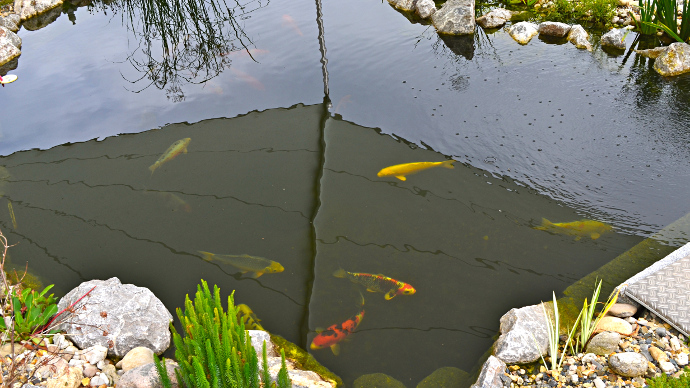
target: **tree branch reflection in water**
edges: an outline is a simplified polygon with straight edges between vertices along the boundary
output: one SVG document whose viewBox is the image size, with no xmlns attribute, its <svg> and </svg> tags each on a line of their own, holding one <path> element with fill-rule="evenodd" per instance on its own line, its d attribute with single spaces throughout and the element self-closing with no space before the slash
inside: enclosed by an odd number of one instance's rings
<svg viewBox="0 0 690 388">
<path fill-rule="evenodd" d="M 126 80 L 136 86 L 132 91 L 138 93 L 152 86 L 165 91 L 168 98 L 174 102 L 179 102 L 185 100 L 183 84 L 201 84 L 217 76 L 232 63 L 228 54 L 235 51 L 246 50 L 251 58 L 248 46 L 254 45 L 238 21 L 247 18 L 249 14 L 268 5 L 271 0 L 252 0 L 241 3 L 237 0 L 231 6 L 224 0 L 116 0 L 112 2 L 103 0 L 94 5 L 104 11 L 109 8 L 116 12 L 121 10 L 123 22 L 138 41 L 138 46 L 129 55 L 127 59 L 134 69 L 143 74 L 139 79 L 129 79 L 122 75 Z"/>
</svg>

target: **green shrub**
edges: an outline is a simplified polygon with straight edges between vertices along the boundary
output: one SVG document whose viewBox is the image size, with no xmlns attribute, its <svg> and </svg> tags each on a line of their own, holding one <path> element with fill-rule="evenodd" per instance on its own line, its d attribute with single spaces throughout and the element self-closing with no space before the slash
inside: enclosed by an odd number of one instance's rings
<svg viewBox="0 0 690 388">
<path fill-rule="evenodd" d="M 604 25 L 612 20 L 617 7 L 617 0 L 582 0 L 575 6 L 575 11 L 579 18 L 588 18 L 596 23 Z"/>
<path fill-rule="evenodd" d="M 40 292 L 27 288 L 19 292 L 16 288 L 12 288 L 12 294 L 7 298 L 6 305 L 8 308 L 11 304 L 13 310 L 14 330 L 16 339 L 23 340 L 28 340 L 38 332 L 43 331 L 44 327 L 57 312 L 57 307 L 56 300 L 53 294 L 47 295 L 47 293 L 54 285 L 50 285 Z M 0 319 L 0 330 L 7 332 L 8 328 L 4 319 Z"/>
<path fill-rule="evenodd" d="M 193 303 L 186 295 L 184 313 L 179 307 L 176 311 L 184 334 L 184 339 L 170 323 L 175 349 L 175 356 L 180 367 L 176 372 L 178 383 L 187 388 L 260 388 L 258 358 L 243 323 L 237 321 L 237 312 L 234 305 L 234 291 L 228 298 L 226 314 L 222 308 L 219 286 L 214 286 L 214 292 L 212 297 L 206 282 L 202 280 L 199 286 Z M 161 382 L 165 388 L 170 388 L 171 383 L 167 376 L 166 366 L 156 356 L 155 361 Z M 291 386 L 284 359 L 278 378 L 279 388 Z M 283 381 L 280 376 L 283 371 L 287 380 Z M 267 364 L 264 351 L 263 364 Z"/>
<path fill-rule="evenodd" d="M 649 388 L 685 388 L 690 387 L 690 368 L 686 367 L 683 372 L 678 378 L 674 378 L 665 374 L 661 374 L 660 376 L 652 378 L 646 379 L 646 382 Z"/>
</svg>

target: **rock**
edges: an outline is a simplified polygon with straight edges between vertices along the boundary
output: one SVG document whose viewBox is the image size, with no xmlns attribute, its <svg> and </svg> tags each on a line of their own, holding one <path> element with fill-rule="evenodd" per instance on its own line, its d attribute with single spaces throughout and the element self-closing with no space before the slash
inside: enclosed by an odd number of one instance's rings
<svg viewBox="0 0 690 388">
<path fill-rule="evenodd" d="M 18 25 L 9 19 L 4 17 L 0 17 L 0 26 L 4 27 L 15 33 L 19 30 L 19 29 Z"/>
<path fill-rule="evenodd" d="M 19 49 L 16 45 L 16 40 L 12 37 L 17 35 L 4 27 L 0 27 L 0 65 L 3 65 L 9 63 L 19 57 L 21 53 Z"/>
<path fill-rule="evenodd" d="M 494 356 L 490 356 L 483 365 L 477 381 L 469 388 L 490 388 L 497 387 L 495 388 L 503 387 L 503 383 L 500 377 L 504 375 L 504 371 L 506 367 L 506 363 Z M 515 308 L 510 311 L 516 310 Z M 533 307 L 532 305 L 527 307 Z"/>
<path fill-rule="evenodd" d="M 0 357 L 5 357 L 12 354 L 12 344 L 10 343 L 6 343 L 1 346 L 0 347 Z M 23 346 L 20 344 L 15 343 L 14 346 L 14 351 L 16 355 L 22 351 L 23 351 Z"/>
<path fill-rule="evenodd" d="M 62 5 L 63 0 L 14 0 L 14 11 L 20 18 L 21 22 L 38 15 L 46 12 Z"/>
<path fill-rule="evenodd" d="M 664 351 L 655 346 L 650 346 L 648 350 L 654 360 L 658 362 L 665 362 L 669 361 L 668 357 Z"/>
<path fill-rule="evenodd" d="M 106 346 L 108 354 L 121 357 L 135 347 L 142 346 L 152 349 L 158 355 L 168 348 L 170 341 L 169 324 L 173 317 L 159 299 L 148 288 L 138 287 L 130 284 L 124 285 L 115 277 L 105 281 L 93 280 L 83 283 L 63 297 L 58 304 L 58 310 L 62 310 L 94 288 L 80 304 L 84 308 L 78 308 L 67 322 L 60 325 L 60 330 L 73 334 L 68 337 L 81 348 L 87 348 L 96 345 Z"/>
<path fill-rule="evenodd" d="M 575 45 L 579 49 L 587 49 L 588 51 L 592 51 L 592 46 L 588 39 L 589 35 L 588 34 L 581 25 L 577 24 L 572 26 L 568 35 L 568 41 Z"/>
<path fill-rule="evenodd" d="M 434 0 L 415 0 L 414 5 L 415 12 L 420 18 L 425 19 L 430 17 L 437 11 L 436 6 Z"/>
<path fill-rule="evenodd" d="M 136 347 L 128 352 L 123 359 L 116 364 L 116 367 L 121 369 L 126 372 L 127 371 L 146 364 L 152 363 L 154 362 L 153 355 L 154 354 L 152 350 L 148 348 L 144 347 Z M 260 355 L 262 353 L 256 353 Z"/>
<path fill-rule="evenodd" d="M 11 47 L 11 50 L 16 50 L 17 56 L 7 62 L 3 64 L 2 63 L 7 55 L 13 53 L 9 53 L 6 51 L 3 53 L 2 43 L 0 43 L 0 74 L 6 74 L 13 70 L 15 70 L 18 66 L 18 56 L 22 53 L 14 47 L 8 43 L 8 46 Z"/>
<path fill-rule="evenodd" d="M 57 7 L 23 21 L 21 26 L 30 31 L 35 31 L 45 27 L 49 25 L 57 19 L 62 13 L 62 7 Z"/>
<path fill-rule="evenodd" d="M 611 353 L 616 351 L 621 338 L 620 334 L 616 332 L 606 331 L 608 332 L 603 332 L 596 335 L 591 339 L 586 349 L 586 352 L 595 354 L 600 355 L 607 355 Z"/>
<path fill-rule="evenodd" d="M 97 372 L 98 374 L 98 369 L 96 366 L 92 365 L 87 365 L 84 367 L 83 374 L 84 376 L 90 378 L 96 375 Z"/>
<path fill-rule="evenodd" d="M 606 316 L 601 318 L 595 330 L 595 333 L 606 331 L 613 331 L 625 336 L 631 335 L 633 331 L 632 325 L 621 318 Z"/>
<path fill-rule="evenodd" d="M 60 333 L 56 334 L 53 339 L 53 344 L 55 344 L 60 349 L 64 349 L 73 344 L 70 341 L 66 339 L 64 335 Z"/>
<path fill-rule="evenodd" d="M 496 28 L 501 26 L 511 19 L 513 12 L 510 11 L 503 8 L 495 8 L 495 9 L 476 19 L 477 24 L 486 29 L 492 28 Z"/>
<path fill-rule="evenodd" d="M 335 383 L 332 384 L 325 381 L 316 373 L 312 371 L 307 371 L 296 369 L 294 363 L 290 360 L 286 360 L 286 366 L 288 370 L 288 374 L 292 382 L 292 388 L 335 388 Z M 269 371 L 272 381 L 275 381 L 278 373 L 281 367 L 281 357 L 268 357 L 267 363 L 269 367 Z M 383 387 L 389 387 L 389 385 L 385 385 L 385 382 L 390 380 L 383 378 L 379 380 L 376 380 L 376 376 L 382 376 L 392 380 L 389 382 L 400 382 L 384 374 L 363 375 L 355 381 L 353 386 L 357 387 L 357 381 L 368 376 L 374 376 L 374 384 L 380 383 L 380 385 L 364 385 L 368 387 L 380 386 Z M 398 387 L 398 385 L 390 385 L 390 387 Z M 262 368 L 260 360 L 260 370 Z"/>
<path fill-rule="evenodd" d="M 680 342 L 677 337 L 676 338 L 675 336 L 671 338 L 669 342 L 671 349 L 672 352 L 676 353 L 680 351 L 681 350 L 681 346 Z"/>
<path fill-rule="evenodd" d="M 667 330 L 663 327 L 658 327 L 655 329 L 655 333 L 661 338 L 663 338 L 667 336 L 668 334 Z"/>
<path fill-rule="evenodd" d="M 582 359 L 583 364 L 596 362 L 597 358 L 596 355 L 592 353 L 588 353 L 584 355 Z"/>
<path fill-rule="evenodd" d="M 86 361 L 90 364 L 94 365 L 101 361 L 102 361 L 107 357 L 108 350 L 105 346 L 95 345 L 81 351 L 80 354 L 82 360 Z"/>
<path fill-rule="evenodd" d="M 150 363 L 130 370 L 124 373 L 119 380 L 117 384 L 117 388 L 158 388 L 162 386 L 161 382 L 154 364 Z M 173 388 L 179 388 L 175 373 L 175 369 L 179 368 L 176 362 L 166 359 L 165 361 L 168 375 L 171 380 Z"/>
<path fill-rule="evenodd" d="M 16 47 L 17 49 L 21 49 L 22 42 L 21 38 L 16 34 L 7 28 L 5 27 L 0 27 L 0 40 L 8 39 L 9 43 Z"/>
<path fill-rule="evenodd" d="M 473 35 L 454 35 L 440 34 L 439 37 L 448 48 L 455 54 L 463 57 L 470 61 L 473 58 L 474 50 L 474 39 Z M 456 82 L 453 82 L 454 88 L 457 88 Z"/>
<path fill-rule="evenodd" d="M 564 37 L 570 32 L 571 26 L 567 24 L 558 22 L 554 22 L 546 21 L 548 22 L 543 22 L 539 24 L 538 31 L 541 34 L 549 36 Z"/>
<path fill-rule="evenodd" d="M 405 385 L 399 381 L 385 374 L 381 373 L 375 373 L 373 374 L 369 374 L 363 375 L 359 377 L 355 380 L 353 384 L 353 388 L 370 388 L 374 387 L 381 388 L 405 388 Z"/>
<path fill-rule="evenodd" d="M 650 58 L 656 58 L 660 56 L 661 55 L 665 54 L 668 49 L 667 45 L 666 47 L 657 47 L 652 49 L 640 50 L 635 50 L 636 53 L 645 57 Z"/>
<path fill-rule="evenodd" d="M 421 381 L 416 388 L 428 388 L 451 387 L 464 387 L 469 385 L 467 381 L 470 377 L 468 373 L 458 368 L 452 367 L 443 367 L 438 369 Z"/>
<path fill-rule="evenodd" d="M 93 387 L 97 387 L 103 385 L 109 385 L 109 380 L 107 376 L 102 373 L 98 373 L 98 375 L 97 375 L 91 379 L 89 385 Z"/>
<path fill-rule="evenodd" d="M 546 354 L 548 347 L 548 329 L 543 310 L 541 305 L 533 305 L 517 309 L 513 308 L 500 319 L 500 329 L 501 335 L 495 343 L 493 355 L 506 363 L 512 364 L 516 363 L 521 364 L 533 362 L 539 359 L 542 354 Z M 552 314 L 552 308 L 547 308 L 548 313 Z M 540 348 L 536 348 L 535 339 Z"/>
<path fill-rule="evenodd" d="M 67 373 L 69 366 L 67 362 L 63 358 L 50 354 L 48 354 L 40 358 L 39 362 L 40 366 L 36 369 L 36 373 L 45 379 Z"/>
<path fill-rule="evenodd" d="M 688 354 L 686 353 L 680 353 L 676 355 L 675 354 L 674 358 L 676 362 L 679 366 L 684 366 L 688 364 L 689 363 Z"/>
<path fill-rule="evenodd" d="M 509 32 L 510 36 L 519 43 L 524 45 L 528 43 L 534 36 L 538 34 L 538 27 L 536 24 L 528 22 L 520 22 L 515 24 L 510 27 Z"/>
<path fill-rule="evenodd" d="M 102 369 L 102 373 L 106 375 L 112 383 L 113 385 L 118 383 L 120 376 L 117 372 L 115 366 L 111 364 L 107 364 L 109 365 L 105 365 Z"/>
<path fill-rule="evenodd" d="M 614 28 L 606 33 L 601 37 L 601 43 L 602 47 L 610 47 L 618 49 L 625 49 L 626 47 L 624 40 L 626 34 L 628 30 L 623 28 L 619 29 Z"/>
<path fill-rule="evenodd" d="M 70 367 L 60 373 L 60 374 L 55 373 L 53 378 L 48 379 L 46 382 L 46 388 L 76 388 L 80 386 L 83 378 L 82 369 L 78 367 Z M 61 358 L 58 359 L 62 360 Z"/>
<path fill-rule="evenodd" d="M 659 366 L 663 372 L 667 374 L 671 374 L 675 372 L 676 370 L 675 366 L 671 362 L 667 361 L 659 361 Z"/>
<path fill-rule="evenodd" d="M 641 354 L 633 352 L 626 352 L 624 353 L 617 353 L 609 357 L 608 364 L 609 368 L 616 373 L 622 376 L 631 377 L 643 376 L 647 369 L 647 359 Z"/>
<path fill-rule="evenodd" d="M 59 352 L 60 356 L 63 357 L 66 361 L 70 361 L 79 350 L 75 346 L 71 345 L 63 349 Z"/>
<path fill-rule="evenodd" d="M 606 386 L 606 384 L 598 377 L 593 380 L 593 381 L 596 388 L 605 388 Z"/>
<path fill-rule="evenodd" d="M 475 0 L 447 0 L 443 6 L 432 15 L 432 22 L 439 34 L 461 35 L 474 34 L 475 26 Z"/>
<path fill-rule="evenodd" d="M 388 0 L 389 3 L 397 9 L 405 11 L 413 11 L 414 9 L 414 0 Z"/>
<path fill-rule="evenodd" d="M 276 357 L 279 355 L 275 350 L 274 345 L 271 340 L 269 333 L 264 331 L 258 330 L 248 330 L 248 334 L 250 335 L 252 344 L 260 361 L 262 357 L 263 342 L 266 341 L 267 357 Z"/>
<path fill-rule="evenodd" d="M 17 25 L 19 25 L 21 20 L 20 21 L 20 16 L 15 13 L 11 13 L 5 16 L 5 18 L 9 21 Z"/>
</svg>

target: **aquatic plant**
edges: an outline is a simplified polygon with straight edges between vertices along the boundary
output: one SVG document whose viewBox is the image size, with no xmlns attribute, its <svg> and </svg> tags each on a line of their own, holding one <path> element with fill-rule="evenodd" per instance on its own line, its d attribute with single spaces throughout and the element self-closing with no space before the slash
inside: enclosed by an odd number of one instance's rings
<svg viewBox="0 0 690 388">
<path fill-rule="evenodd" d="M 602 317 L 604 317 L 610 308 L 616 303 L 618 295 L 618 291 L 609 297 L 603 308 L 595 318 L 594 317 L 596 307 L 601 289 L 602 281 L 600 279 L 592 295 L 591 303 L 587 304 L 587 300 L 585 297 L 583 308 L 581 312 L 581 319 L 578 317 L 580 324 L 580 330 L 579 337 L 575 346 L 576 353 L 585 349 Z"/>
<path fill-rule="evenodd" d="M 642 20 L 640 22 L 650 28 L 645 31 L 652 29 L 660 29 L 679 42 L 686 42 L 690 37 L 690 9 L 689 0 L 683 0 L 682 3 L 683 4 L 680 16 L 682 21 L 679 26 L 677 20 L 678 17 L 676 0 L 654 0 L 651 4 L 646 3 L 644 8 L 642 8 L 642 0 L 640 0 L 641 6 L 641 14 L 643 11 L 645 15 L 654 15 L 654 22 Z M 647 19 L 651 19 L 651 16 L 647 16 Z"/>
<path fill-rule="evenodd" d="M 576 15 L 579 18 L 588 18 L 596 23 L 603 25 L 611 21 L 615 13 L 617 6 L 617 0 L 583 0 L 578 2 L 575 8 Z"/>
<path fill-rule="evenodd" d="M 638 20 L 632 12 L 627 12 L 635 22 L 636 27 L 638 28 L 642 34 L 648 35 L 652 35 L 656 33 L 656 28 L 652 24 L 656 6 L 656 0 L 639 0 L 638 3 L 640 11 L 640 20 Z"/>
<path fill-rule="evenodd" d="M 175 356 L 180 366 L 175 372 L 178 382 L 188 388 L 232 387 L 251 388 L 259 388 L 260 382 L 258 358 L 242 322 L 238 322 L 236 309 L 234 305 L 234 291 L 228 297 L 226 314 L 221 303 L 219 286 L 214 285 L 213 297 L 206 283 L 203 279 L 198 287 L 193 303 L 187 294 L 183 311 L 177 307 L 176 312 L 185 335 L 183 339 L 171 322 L 170 326 L 175 346 Z M 164 388 L 170 388 L 171 384 L 165 364 L 155 357 L 156 368 Z M 282 371 L 287 376 L 285 361 L 283 356 L 281 371 L 278 377 L 278 385 L 286 382 L 280 378 Z M 263 357 L 263 365 L 267 365 L 265 351 Z M 291 385 L 287 377 L 287 388 Z"/>
<path fill-rule="evenodd" d="M 541 304 L 547 326 L 547 331 L 549 343 L 548 353 L 550 358 L 551 367 L 550 369 L 543 356 L 541 358 L 545 368 L 553 371 L 559 369 L 562 363 L 565 355 L 565 351 L 562 353 L 560 361 L 558 361 L 558 354 L 560 335 L 560 317 L 555 292 L 553 292 L 553 303 L 554 319 L 552 321 L 543 302 Z M 563 349 L 567 349 L 574 333 L 574 328 L 570 332 L 567 340 Z M 532 336 L 538 351 L 542 353 L 535 338 Z"/>
<path fill-rule="evenodd" d="M 10 314 L 12 321 L 9 327 L 7 322 L 3 319 L 0 319 L 0 330 L 6 332 L 13 329 L 15 338 L 22 340 L 28 340 L 38 332 L 42 332 L 46 325 L 57 312 L 57 307 L 56 300 L 53 294 L 45 295 L 54 285 L 49 285 L 42 292 L 37 292 L 29 288 L 20 291 L 15 287 L 7 298 L 12 302 L 5 306 L 10 308 L 13 314 Z M 8 316 L 6 311 L 5 316 Z"/>
<path fill-rule="evenodd" d="M 690 368 L 686 367 L 680 375 L 676 378 L 667 375 L 663 373 L 658 376 L 651 378 L 646 379 L 646 383 L 649 388 L 685 388 L 690 387 Z"/>
</svg>

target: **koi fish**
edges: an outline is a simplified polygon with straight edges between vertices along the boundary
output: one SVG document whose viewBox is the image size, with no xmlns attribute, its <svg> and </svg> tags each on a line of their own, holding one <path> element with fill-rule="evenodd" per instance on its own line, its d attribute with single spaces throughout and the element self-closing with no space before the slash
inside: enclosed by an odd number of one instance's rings
<svg viewBox="0 0 690 388">
<path fill-rule="evenodd" d="M 583 220 L 564 223 L 553 223 L 543 217 L 541 226 L 534 227 L 534 229 L 563 234 L 576 236 L 575 241 L 580 240 L 582 236 L 590 236 L 592 240 L 598 239 L 601 235 L 601 233 L 610 232 L 613 228 L 609 225 L 598 221 L 590 220 Z"/>
<path fill-rule="evenodd" d="M 158 168 L 163 164 L 173 159 L 182 153 L 187 153 L 187 147 L 191 140 L 191 138 L 185 138 L 175 142 L 162 154 L 154 164 L 149 167 L 151 174 Z"/>
<path fill-rule="evenodd" d="M 237 311 L 236 315 L 239 322 L 243 322 L 246 330 L 259 330 L 266 331 L 258 322 L 260 321 L 251 309 L 250 307 L 245 304 L 240 304 L 236 306 Z"/>
<path fill-rule="evenodd" d="M 178 196 L 172 193 L 160 191 L 144 191 L 144 194 L 156 194 L 160 197 L 165 201 L 165 205 L 173 211 L 183 211 L 189 213 L 191 212 L 191 207 L 188 203 Z"/>
<path fill-rule="evenodd" d="M 347 338 L 347 336 L 355 331 L 361 322 L 365 314 L 364 305 L 364 299 L 361 295 L 361 311 L 341 324 L 335 324 L 330 326 L 324 330 L 317 329 L 317 335 L 313 340 L 309 349 L 316 350 L 330 347 L 334 355 L 340 355 L 340 348 L 339 343 Z"/>
<path fill-rule="evenodd" d="M 401 164 L 387 167 L 379 171 L 377 175 L 379 177 L 393 176 L 402 181 L 407 180 L 406 175 L 414 174 L 420 171 L 435 167 L 442 167 L 451 169 L 454 168 L 453 164 L 456 160 L 447 160 L 442 162 L 422 162 Z"/>
<path fill-rule="evenodd" d="M 355 273 L 346 271 L 341 268 L 332 273 L 334 277 L 341 278 L 347 278 L 352 282 L 361 284 L 365 286 L 369 292 L 385 292 L 385 300 L 389 300 L 398 295 L 413 295 L 416 291 L 411 285 L 380 274 L 376 275 L 365 273 Z"/>
<path fill-rule="evenodd" d="M 282 25 L 285 26 L 292 28 L 298 35 L 303 36 L 302 32 L 297 25 L 297 24 L 293 18 L 289 15 L 285 13 L 282 17 L 283 21 Z"/>
<path fill-rule="evenodd" d="M 280 263 L 260 257 L 247 255 L 248 254 L 238 255 L 220 255 L 202 251 L 198 251 L 203 255 L 203 259 L 210 262 L 214 261 L 234 267 L 240 270 L 241 273 L 250 273 L 250 277 L 257 278 L 266 273 L 276 273 L 283 272 L 284 268 Z"/>
<path fill-rule="evenodd" d="M 265 90 L 265 87 L 259 80 L 252 76 L 240 70 L 231 67 L 231 71 L 240 79 L 246 82 L 256 89 L 261 91 Z"/>
</svg>

